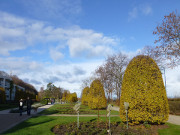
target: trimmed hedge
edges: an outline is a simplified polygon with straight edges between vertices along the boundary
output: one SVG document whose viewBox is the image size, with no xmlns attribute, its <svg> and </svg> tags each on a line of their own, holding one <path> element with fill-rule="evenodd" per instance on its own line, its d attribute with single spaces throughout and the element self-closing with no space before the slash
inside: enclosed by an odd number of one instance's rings
<svg viewBox="0 0 180 135">
<path fill-rule="evenodd" d="M 167 121 L 168 119 L 169 113 L 169 109 L 168 102 L 164 85 L 161 72 L 157 65 L 153 59 L 147 56 L 139 55 L 132 59 L 128 65 L 125 72 L 123 79 L 122 86 L 120 104 L 120 117 L 125 123 L 126 119 L 126 115 L 124 106 L 124 102 L 129 102 L 128 118 L 130 123 L 133 124 L 137 124 L 145 122 L 157 124 L 163 123 Z"/>
</svg>

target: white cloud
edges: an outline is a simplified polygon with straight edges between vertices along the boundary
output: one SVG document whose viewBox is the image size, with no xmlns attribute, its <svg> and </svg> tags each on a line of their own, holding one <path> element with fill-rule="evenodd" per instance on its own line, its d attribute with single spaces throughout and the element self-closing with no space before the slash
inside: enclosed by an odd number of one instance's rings
<svg viewBox="0 0 180 135">
<path fill-rule="evenodd" d="M 59 51 L 55 49 L 57 48 L 53 49 L 51 47 L 50 51 L 50 55 L 53 60 L 56 61 L 64 57 L 64 55 Z"/>
<path fill-rule="evenodd" d="M 81 0 L 44 0 L 29 0 L 23 1 L 25 0 L 20 0 L 15 4 L 19 4 L 25 8 L 27 10 L 21 10 L 23 11 L 28 15 L 36 19 L 41 20 L 48 21 L 50 20 L 54 22 L 52 23 L 61 23 L 65 24 L 66 23 L 70 23 L 70 20 L 75 20 L 74 18 L 78 17 L 78 16 L 82 11 L 81 4 Z"/>
<path fill-rule="evenodd" d="M 26 73 L 27 71 L 30 72 L 40 72 L 38 71 L 43 70 L 43 68 L 42 64 L 35 61 L 27 61 L 27 59 L 25 58 L 9 57 L 7 58 L 0 58 L 0 69 L 4 70 L 11 71 L 15 74 Z"/>
<path fill-rule="evenodd" d="M 99 33 L 92 30 L 86 29 L 81 29 L 80 27 L 76 26 L 68 28 L 57 28 L 47 25 L 43 22 L 35 21 L 19 18 L 15 16 L 6 13 L 0 12 L 0 16 L 4 16 L 0 22 L 0 45 L 1 49 L 0 51 L 1 55 L 10 55 L 10 51 L 22 50 L 25 49 L 30 46 L 33 46 L 40 43 L 46 45 L 47 43 L 52 44 L 52 48 L 56 48 L 58 50 L 51 49 L 50 52 L 50 57 L 55 61 L 63 57 L 63 55 L 60 51 L 60 48 L 64 48 L 65 47 L 69 48 L 70 56 L 73 57 L 77 57 L 79 56 L 88 58 L 95 57 L 101 57 L 113 52 L 112 46 L 113 47 L 119 43 L 119 39 L 113 37 L 109 37 L 102 34 L 104 33 Z M 6 19 L 8 18 L 12 18 L 17 21 L 16 22 L 8 22 L 12 20 L 10 19 Z M 12 24 L 17 27 L 13 27 L 9 24 Z M 4 24 L 6 22 L 8 25 Z"/>
<path fill-rule="evenodd" d="M 132 21 L 130 20 L 137 18 L 138 14 L 138 9 L 139 8 L 135 7 L 132 9 L 133 10 L 128 13 L 129 17 L 128 15 L 128 21 Z"/>
<path fill-rule="evenodd" d="M 134 7 L 133 8 L 130 12 L 129 10 L 128 17 L 128 21 L 130 21 L 134 19 L 139 18 L 137 17 L 143 15 L 147 16 L 152 14 L 153 13 L 153 9 L 152 9 L 151 5 L 147 4 L 141 4 L 141 5 Z"/>
<path fill-rule="evenodd" d="M 152 7 L 149 5 L 143 5 L 141 8 L 142 13 L 147 16 L 148 15 L 152 14 Z"/>
<path fill-rule="evenodd" d="M 177 67 L 173 69 L 166 69 L 166 76 L 167 90 L 167 95 L 172 97 L 176 95 L 176 96 L 180 96 L 180 79 L 179 81 L 180 73 L 180 66 L 178 67 Z M 163 77 L 164 79 L 164 76 Z"/>
</svg>

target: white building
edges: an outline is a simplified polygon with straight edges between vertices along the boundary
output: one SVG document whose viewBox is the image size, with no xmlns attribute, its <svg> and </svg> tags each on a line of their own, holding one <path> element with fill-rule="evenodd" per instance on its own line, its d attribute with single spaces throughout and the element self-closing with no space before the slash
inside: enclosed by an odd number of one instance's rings
<svg viewBox="0 0 180 135">
<path fill-rule="evenodd" d="M 4 71 L 0 71 L 0 87 L 4 88 L 5 89 L 6 99 L 6 100 L 10 100 L 10 84 L 12 80 L 10 76 L 5 72 Z M 21 90 L 25 91 L 26 90 L 22 87 L 14 84 L 13 87 L 11 94 L 11 100 L 14 100 L 15 98 L 16 88 L 20 90 Z"/>
</svg>

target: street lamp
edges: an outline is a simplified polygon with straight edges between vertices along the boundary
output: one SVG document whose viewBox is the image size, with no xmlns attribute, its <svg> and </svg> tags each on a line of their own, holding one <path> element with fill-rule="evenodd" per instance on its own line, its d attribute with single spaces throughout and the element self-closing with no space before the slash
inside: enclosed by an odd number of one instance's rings
<svg viewBox="0 0 180 135">
<path fill-rule="evenodd" d="M 161 70 L 163 70 L 164 74 L 164 79 L 165 91 L 166 89 L 166 76 L 165 71 L 165 67 L 162 67 Z M 162 72 L 162 74 L 163 74 L 163 73 Z"/>
<path fill-rule="evenodd" d="M 129 103 L 128 102 L 124 102 L 124 104 L 126 115 L 127 127 L 128 130 L 128 115 Z"/>
</svg>

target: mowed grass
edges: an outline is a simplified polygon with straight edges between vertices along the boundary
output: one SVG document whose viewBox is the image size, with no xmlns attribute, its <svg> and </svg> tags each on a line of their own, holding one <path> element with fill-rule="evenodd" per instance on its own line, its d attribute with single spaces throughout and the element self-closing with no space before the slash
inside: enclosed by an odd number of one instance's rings
<svg viewBox="0 0 180 135">
<path fill-rule="evenodd" d="M 77 122 L 77 117 L 63 117 L 45 116 L 41 116 L 37 117 L 33 117 L 23 122 L 11 129 L 4 133 L 4 134 L 9 135 L 53 135 L 52 129 L 55 125 L 64 124 L 75 122 Z M 81 117 L 79 118 L 80 122 L 95 121 L 97 121 L 97 117 Z M 111 120 L 111 122 L 119 122 L 121 121 L 119 117 L 112 117 Z M 100 121 L 106 121 L 106 117 L 100 117 Z"/>
<path fill-rule="evenodd" d="M 54 135 L 54 133 L 52 131 L 53 127 L 54 127 L 57 125 L 66 124 L 74 122 L 77 122 L 77 117 L 65 117 L 59 116 L 61 117 L 49 116 L 36 116 L 38 117 L 33 117 L 23 122 L 11 129 L 4 133 L 6 135 L 42 135 L 40 134 L 47 135 Z M 180 132 L 180 126 L 167 123 L 166 123 L 169 127 L 170 128 L 158 130 L 158 134 L 161 135 L 178 135 Z M 98 118 L 96 117 L 80 117 L 80 122 L 97 121 Z M 120 118 L 118 117 L 111 117 L 111 123 L 114 122 L 121 122 Z M 106 117 L 100 117 L 100 121 L 106 121 Z"/>
<path fill-rule="evenodd" d="M 76 113 L 73 109 L 73 108 L 75 104 L 55 104 L 55 105 L 41 112 L 40 114 L 47 114 L 45 115 L 54 114 L 76 114 Z M 87 106 L 81 105 L 80 110 L 80 115 L 83 114 L 94 115 L 98 114 L 98 110 L 92 110 Z M 102 109 L 104 110 L 99 110 L 99 114 L 102 115 L 106 115 L 107 113 L 106 109 Z M 119 112 L 117 111 L 113 111 L 112 109 L 111 114 L 112 115 L 119 115 Z"/>
<path fill-rule="evenodd" d="M 158 134 L 161 135 L 180 135 L 180 125 L 176 125 L 168 123 L 166 123 L 169 127 L 169 128 L 158 130 Z"/>
</svg>

